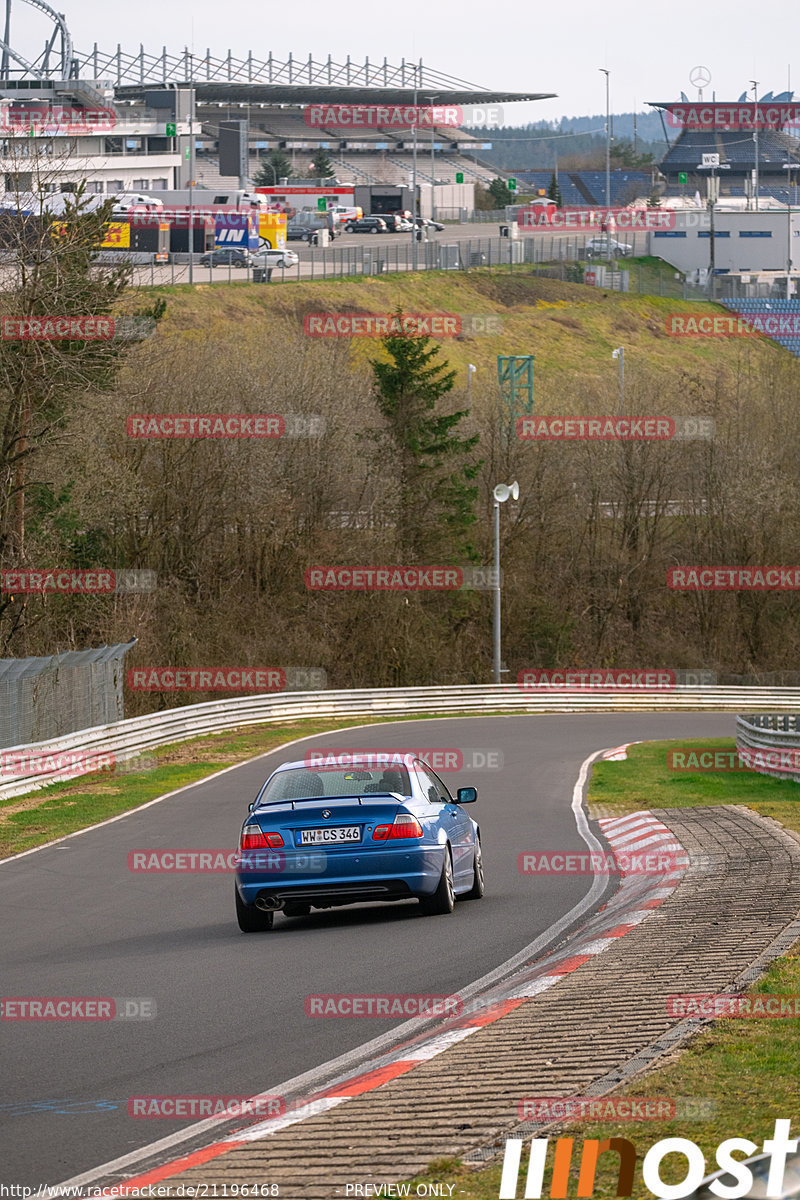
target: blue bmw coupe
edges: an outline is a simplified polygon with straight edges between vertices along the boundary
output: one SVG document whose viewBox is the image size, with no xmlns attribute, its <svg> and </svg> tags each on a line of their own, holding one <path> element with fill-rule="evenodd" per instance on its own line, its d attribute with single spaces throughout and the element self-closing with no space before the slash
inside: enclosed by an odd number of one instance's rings
<svg viewBox="0 0 800 1200">
<path fill-rule="evenodd" d="M 425 762 L 410 756 L 373 767 L 331 767 L 291 761 L 278 767 L 263 785 L 241 830 L 235 899 L 238 924 L 243 933 L 271 930 L 277 910 L 287 917 L 307 916 L 313 907 L 321 909 L 362 902 L 418 899 L 425 915 L 451 914 L 456 899 L 479 899 L 485 891 L 479 827 L 463 808 L 478 799 L 475 787 L 460 787 L 455 797 Z"/>
</svg>

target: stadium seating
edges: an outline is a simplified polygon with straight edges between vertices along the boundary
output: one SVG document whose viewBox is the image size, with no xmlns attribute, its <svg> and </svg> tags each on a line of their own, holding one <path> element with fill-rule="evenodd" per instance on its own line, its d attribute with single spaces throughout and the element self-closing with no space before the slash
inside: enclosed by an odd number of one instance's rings
<svg viewBox="0 0 800 1200">
<path fill-rule="evenodd" d="M 756 314 L 763 315 L 770 314 L 774 315 L 791 314 L 796 315 L 800 324 L 800 300 L 794 299 L 748 299 L 724 300 L 720 301 L 727 309 L 745 317 Z M 777 333 L 765 335 L 789 351 L 797 357 L 800 357 L 800 334 L 795 335 L 791 334 L 782 335 Z"/>
</svg>

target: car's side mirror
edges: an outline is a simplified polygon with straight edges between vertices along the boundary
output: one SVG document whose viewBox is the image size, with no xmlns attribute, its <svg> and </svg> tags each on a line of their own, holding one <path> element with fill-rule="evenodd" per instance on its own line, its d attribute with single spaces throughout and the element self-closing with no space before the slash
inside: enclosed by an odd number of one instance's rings
<svg viewBox="0 0 800 1200">
<path fill-rule="evenodd" d="M 463 787 L 458 789 L 456 798 L 458 804 L 465 804 L 475 802 L 478 794 L 476 787 Z"/>
<path fill-rule="evenodd" d="M 253 812 L 256 806 L 256 801 L 252 801 L 248 806 L 248 812 Z"/>
</svg>

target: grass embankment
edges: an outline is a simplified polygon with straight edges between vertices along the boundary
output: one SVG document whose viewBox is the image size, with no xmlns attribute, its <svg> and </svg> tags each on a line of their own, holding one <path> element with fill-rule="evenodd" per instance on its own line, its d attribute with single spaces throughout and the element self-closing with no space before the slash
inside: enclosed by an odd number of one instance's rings
<svg viewBox="0 0 800 1200">
<path fill-rule="evenodd" d="M 581 1148 L 586 1139 L 627 1138 L 636 1146 L 637 1164 L 633 1192 L 634 1200 L 651 1200 L 652 1194 L 641 1182 L 641 1160 L 651 1145 L 666 1137 L 682 1137 L 695 1142 L 704 1153 L 708 1175 L 717 1169 L 714 1152 L 724 1139 L 743 1136 L 758 1144 L 759 1153 L 765 1139 L 773 1135 L 775 1118 L 796 1118 L 800 1053 L 800 1019 L 723 1019 L 695 1038 L 685 1051 L 669 1055 L 660 1069 L 634 1080 L 613 1095 L 639 1097 L 682 1097 L 712 1103 L 710 1116 L 698 1104 L 701 1119 L 566 1122 L 548 1134 L 552 1141 L 561 1134 L 575 1139 L 568 1197 L 576 1197 Z M 705 739 L 695 742 L 657 742 L 629 747 L 627 761 L 595 763 L 588 794 L 590 812 L 595 816 L 618 816 L 644 809 L 742 803 L 800 833 L 800 785 L 750 772 L 678 772 L 667 769 L 667 750 L 734 749 L 732 739 Z M 502 1155 L 489 1166 L 473 1172 L 454 1159 L 435 1163 L 416 1182 L 437 1181 L 453 1185 L 452 1196 L 462 1200 L 498 1200 Z M 778 959 L 750 993 L 800 994 L 800 946 L 799 942 L 790 953 Z M 617 1193 L 618 1156 L 610 1153 L 601 1157 L 593 1197 L 614 1197 Z M 663 1162 L 661 1178 L 669 1184 L 685 1178 L 686 1163 L 679 1155 Z M 517 1197 L 524 1196 L 527 1151 L 523 1153 Z M 553 1152 L 551 1144 L 543 1194 L 549 1195 Z M 530 1095 L 539 1094 L 535 1077 L 530 1079 Z"/>
<path fill-rule="evenodd" d="M 303 337 L 303 317 L 310 313 L 437 312 L 501 316 L 502 333 L 441 339 L 443 356 L 456 368 L 465 372 L 468 362 L 478 366 L 474 395 L 479 396 L 483 382 L 495 380 L 497 354 L 535 354 L 537 407 L 551 395 L 563 411 L 581 411 L 566 386 L 571 380 L 603 380 L 616 387 L 616 376 L 609 352 L 623 343 L 631 369 L 645 375 L 657 373 L 660 394 L 670 412 L 685 397 L 689 378 L 694 388 L 704 382 L 719 387 L 721 379 L 740 370 L 745 355 L 756 371 L 763 355 L 791 356 L 768 339 L 678 338 L 667 335 L 665 325 L 669 312 L 699 311 L 699 302 L 652 295 L 625 294 L 538 277 L 532 267 L 521 265 L 513 268 L 479 269 L 466 272 L 434 272 L 298 282 L 287 285 L 220 284 L 178 285 L 152 289 L 153 295 L 167 296 L 167 312 L 159 328 L 158 338 L 204 341 L 235 326 L 243 338 L 259 332 L 273 342 Z M 354 367 L 377 353 L 378 340 L 359 336 L 349 343 Z M 643 259 L 643 271 L 656 291 L 660 269 L 665 283 L 674 283 L 672 267 Z"/>
</svg>

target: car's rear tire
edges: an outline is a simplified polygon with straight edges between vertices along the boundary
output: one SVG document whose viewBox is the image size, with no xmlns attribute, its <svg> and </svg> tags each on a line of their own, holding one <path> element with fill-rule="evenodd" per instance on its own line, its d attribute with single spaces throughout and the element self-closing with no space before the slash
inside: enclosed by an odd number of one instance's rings
<svg viewBox="0 0 800 1200">
<path fill-rule="evenodd" d="M 420 904 L 424 915 L 447 915 L 453 912 L 455 904 L 455 897 L 452 858 L 449 845 L 446 849 L 441 876 L 436 890 L 432 895 L 420 897 Z"/>
<path fill-rule="evenodd" d="M 311 911 L 311 905 L 307 903 L 297 902 L 287 902 L 282 911 L 285 917 L 301 917 L 308 916 Z"/>
<path fill-rule="evenodd" d="M 261 911 L 253 906 L 246 905 L 242 900 L 236 888 L 235 894 L 237 922 L 241 931 L 245 933 L 264 932 L 272 930 L 274 922 L 274 913 Z"/>
<path fill-rule="evenodd" d="M 377 234 L 379 231 L 377 227 L 373 227 L 368 231 L 372 234 Z"/>
<path fill-rule="evenodd" d="M 476 839 L 473 875 L 473 884 L 471 890 L 458 897 L 462 900 L 468 900 L 479 899 L 483 897 L 485 893 L 485 885 L 480 840 Z"/>
</svg>

